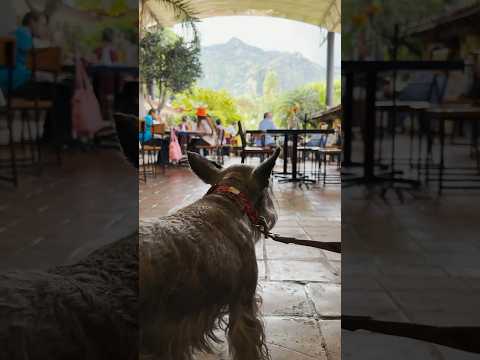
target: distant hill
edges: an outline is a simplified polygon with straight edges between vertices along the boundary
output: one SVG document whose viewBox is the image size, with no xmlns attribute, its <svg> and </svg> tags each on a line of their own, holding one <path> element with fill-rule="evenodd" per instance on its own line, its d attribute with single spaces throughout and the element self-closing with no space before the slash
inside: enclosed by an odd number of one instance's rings
<svg viewBox="0 0 480 360">
<path fill-rule="evenodd" d="M 307 59 L 299 53 L 293 53 L 274 51 L 267 51 L 249 45 L 234 37 L 225 44 L 214 45 L 202 48 L 201 60 L 204 74 L 198 85 L 216 90 L 225 89 L 235 96 L 250 94 L 262 95 L 265 76 L 269 70 L 273 70 L 278 74 L 280 91 L 288 91 L 310 82 L 319 81 L 324 81 L 326 77 L 326 72 L 325 68 Z"/>
</svg>

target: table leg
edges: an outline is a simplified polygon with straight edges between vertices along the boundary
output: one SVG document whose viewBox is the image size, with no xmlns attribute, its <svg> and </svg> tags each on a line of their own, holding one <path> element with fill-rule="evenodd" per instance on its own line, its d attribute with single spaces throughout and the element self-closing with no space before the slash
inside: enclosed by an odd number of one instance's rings
<svg viewBox="0 0 480 360">
<path fill-rule="evenodd" d="M 411 122 L 410 123 L 410 135 L 409 154 L 409 161 L 410 169 L 413 169 L 413 152 L 414 132 L 414 128 L 416 112 L 411 112 L 410 115 Z"/>
<path fill-rule="evenodd" d="M 473 143 L 476 160 L 477 168 L 477 172 L 480 172 L 480 161 L 479 157 L 478 140 L 478 123 L 477 121 L 473 121 L 472 124 L 472 131 L 473 139 L 472 143 Z"/>
<path fill-rule="evenodd" d="M 283 157 L 284 155 L 283 168 L 283 174 L 287 174 L 288 166 L 288 136 L 286 133 L 284 136 Z"/>
<path fill-rule="evenodd" d="M 298 134 L 296 133 L 294 134 L 293 135 L 292 154 L 292 178 L 295 179 L 297 178 L 297 158 L 298 138 Z"/>
<path fill-rule="evenodd" d="M 375 110 L 376 76 L 376 72 L 369 72 L 367 75 L 366 104 L 365 132 L 364 147 L 364 175 L 367 182 L 374 178 L 374 164 L 375 130 Z"/>
<path fill-rule="evenodd" d="M 429 177 L 430 173 L 430 166 L 432 158 L 433 139 L 432 134 L 433 130 L 432 129 L 432 124 L 431 117 L 426 117 L 427 135 L 427 139 L 426 160 L 426 183 L 428 186 L 430 179 Z"/>
<path fill-rule="evenodd" d="M 323 182 L 323 186 L 327 185 L 326 184 L 327 165 L 327 156 L 326 152 L 322 153 L 324 154 L 323 159 L 324 165 Z"/>
<path fill-rule="evenodd" d="M 344 142 L 343 146 L 344 156 L 344 163 L 347 167 L 351 164 L 352 144 L 353 103 L 354 73 L 347 73 L 345 76 L 345 94 L 343 104 L 344 105 L 343 112 L 342 126 L 344 135 Z"/>
<path fill-rule="evenodd" d="M 418 181 L 420 181 L 421 171 L 422 171 L 421 167 L 422 162 L 421 159 L 422 147 L 423 133 L 425 126 L 426 126 L 424 121 L 425 121 L 423 114 L 423 112 L 421 112 L 416 115 L 418 115 L 417 120 L 419 120 L 418 123 L 418 144 L 417 165 L 417 177 Z"/>
<path fill-rule="evenodd" d="M 442 195 L 443 183 L 444 163 L 444 146 L 445 138 L 444 140 L 445 134 L 445 121 L 442 117 L 440 120 L 440 163 L 439 180 L 439 184 L 438 195 Z"/>
</svg>

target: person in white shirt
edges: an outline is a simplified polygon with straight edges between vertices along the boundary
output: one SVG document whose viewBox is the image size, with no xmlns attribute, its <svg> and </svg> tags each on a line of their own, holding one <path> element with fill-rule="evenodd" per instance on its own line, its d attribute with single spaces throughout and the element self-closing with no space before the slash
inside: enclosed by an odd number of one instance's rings
<svg viewBox="0 0 480 360">
<path fill-rule="evenodd" d="M 259 130 L 276 130 L 276 127 L 273 121 L 273 116 L 272 112 L 266 112 L 263 119 L 260 123 L 259 126 Z M 259 146 L 271 146 L 275 145 L 275 143 L 274 138 L 270 135 L 265 135 L 265 140 L 264 145 L 262 139 L 257 139 L 255 143 Z"/>
</svg>

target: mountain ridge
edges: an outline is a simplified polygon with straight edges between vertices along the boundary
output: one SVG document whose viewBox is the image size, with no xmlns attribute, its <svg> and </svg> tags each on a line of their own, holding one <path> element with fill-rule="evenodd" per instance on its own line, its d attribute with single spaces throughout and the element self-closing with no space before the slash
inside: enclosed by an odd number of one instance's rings
<svg viewBox="0 0 480 360">
<path fill-rule="evenodd" d="M 201 60 L 203 71 L 203 75 L 198 84 L 200 87 L 211 88 L 215 90 L 226 90 L 235 96 L 251 95 L 256 96 L 263 96 L 263 83 L 268 72 L 272 70 L 278 76 L 280 92 L 289 91 L 308 83 L 319 81 L 325 81 L 326 71 L 324 67 L 306 58 L 298 52 L 293 53 L 271 50 L 266 50 L 247 44 L 238 38 L 234 37 L 225 43 L 202 47 Z"/>
</svg>

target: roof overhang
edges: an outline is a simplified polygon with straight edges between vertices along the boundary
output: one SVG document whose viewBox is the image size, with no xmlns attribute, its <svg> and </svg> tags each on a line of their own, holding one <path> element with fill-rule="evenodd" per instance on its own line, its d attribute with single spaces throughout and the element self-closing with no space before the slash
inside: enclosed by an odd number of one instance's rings
<svg viewBox="0 0 480 360">
<path fill-rule="evenodd" d="M 222 16 L 267 16 L 283 18 L 307 23 L 325 28 L 326 30 L 338 33 L 341 31 L 341 0 L 191 0 L 190 3 L 192 9 L 196 14 L 199 19 Z M 164 26 L 172 26 L 178 22 L 172 17 L 171 12 L 161 1 L 147 1 L 147 5 Z"/>
</svg>

